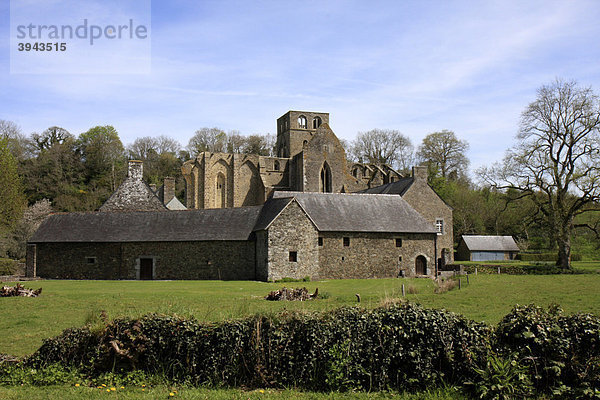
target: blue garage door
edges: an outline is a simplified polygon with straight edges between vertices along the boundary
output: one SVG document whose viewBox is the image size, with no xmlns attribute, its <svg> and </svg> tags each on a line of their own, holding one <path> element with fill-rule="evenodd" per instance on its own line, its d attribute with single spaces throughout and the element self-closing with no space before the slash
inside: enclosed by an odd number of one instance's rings
<svg viewBox="0 0 600 400">
<path fill-rule="evenodd" d="M 479 251 L 475 251 L 471 253 L 472 255 L 472 261 L 501 261 L 505 259 L 504 256 L 504 252 L 499 252 Z"/>
</svg>

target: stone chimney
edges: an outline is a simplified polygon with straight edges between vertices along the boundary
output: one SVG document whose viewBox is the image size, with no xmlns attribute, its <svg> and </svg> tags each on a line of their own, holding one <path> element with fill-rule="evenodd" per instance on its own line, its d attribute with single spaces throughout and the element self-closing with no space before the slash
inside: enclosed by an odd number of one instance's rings
<svg viewBox="0 0 600 400">
<path fill-rule="evenodd" d="M 163 195 L 163 203 L 166 204 L 175 197 L 175 178 L 173 177 L 166 177 L 164 178 Z"/>
<path fill-rule="evenodd" d="M 143 178 L 143 162 L 138 160 L 129 160 L 128 165 L 128 177 L 129 177 L 135 180 L 142 180 Z"/>
<path fill-rule="evenodd" d="M 428 167 L 426 166 L 413 166 L 412 171 L 412 175 L 414 180 L 417 181 L 422 181 L 427 182 L 428 174 Z"/>
</svg>

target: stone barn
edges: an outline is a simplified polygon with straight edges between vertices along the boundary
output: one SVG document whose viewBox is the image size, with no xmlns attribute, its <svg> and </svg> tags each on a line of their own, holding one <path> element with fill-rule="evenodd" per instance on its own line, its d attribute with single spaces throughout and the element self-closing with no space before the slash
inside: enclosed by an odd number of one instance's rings
<svg viewBox="0 0 600 400">
<path fill-rule="evenodd" d="M 459 243 L 456 256 L 457 260 L 466 261 L 496 261 L 513 260 L 519 252 L 519 248 L 514 240 L 512 236 L 470 235 L 463 235 Z"/>
<path fill-rule="evenodd" d="M 66 279 L 187 279 L 268 280 L 286 278 L 377 278 L 435 274 L 437 230 L 398 195 L 383 195 L 277 192 L 264 205 L 219 209 L 71 213 L 55 214 L 46 219 L 28 243 L 28 269 L 32 276 Z"/>
</svg>

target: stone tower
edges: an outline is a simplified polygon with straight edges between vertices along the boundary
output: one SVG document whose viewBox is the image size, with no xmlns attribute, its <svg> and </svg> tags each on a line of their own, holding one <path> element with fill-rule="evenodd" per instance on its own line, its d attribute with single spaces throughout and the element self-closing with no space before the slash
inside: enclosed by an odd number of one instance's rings
<svg viewBox="0 0 600 400">
<path fill-rule="evenodd" d="M 277 120 L 277 130 L 276 157 L 292 158 L 303 150 L 303 146 L 311 140 L 317 129 L 323 124 L 329 124 L 329 113 L 310 112 L 302 111 L 289 111 Z"/>
</svg>

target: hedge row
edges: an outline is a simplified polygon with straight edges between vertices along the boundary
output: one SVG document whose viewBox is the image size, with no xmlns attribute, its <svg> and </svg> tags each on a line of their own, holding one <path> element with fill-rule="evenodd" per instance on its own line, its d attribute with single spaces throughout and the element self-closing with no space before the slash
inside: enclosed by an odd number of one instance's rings
<svg viewBox="0 0 600 400">
<path fill-rule="evenodd" d="M 554 265 L 543 264 L 523 265 L 503 265 L 493 264 L 489 265 L 483 264 L 478 265 L 465 265 L 464 270 L 466 273 L 473 274 L 477 268 L 477 274 L 497 274 L 500 267 L 500 274 L 517 275 L 548 275 L 570 273 L 581 273 L 576 271 L 570 270 L 566 271 L 559 267 Z"/>
<path fill-rule="evenodd" d="M 406 303 L 372 310 L 345 308 L 323 314 L 280 314 L 212 324 L 203 324 L 193 320 L 151 314 L 138 320 L 118 319 L 94 330 L 89 327 L 65 330 L 60 336 L 45 341 L 38 351 L 23 362 L 27 367 L 40 368 L 56 365 L 73 368 L 91 376 L 113 371 L 141 371 L 151 374 L 158 373 L 175 382 L 199 384 L 253 387 L 294 387 L 307 390 L 412 390 L 443 385 L 469 385 L 478 397 L 491 398 L 506 394 L 507 389 L 518 388 L 519 392 L 508 392 L 512 396 L 543 392 L 567 397 L 600 395 L 600 317 L 584 314 L 566 316 L 557 308 L 543 309 L 535 306 L 517 307 L 501 321 L 495 329 L 443 310 L 426 309 L 416 305 Z M 508 382 L 499 386 L 498 379 L 504 379 Z"/>
<path fill-rule="evenodd" d="M 556 252 L 552 253 L 521 253 L 517 254 L 516 259 L 518 260 L 531 262 L 532 261 L 544 261 L 555 262 L 558 260 L 558 256 Z M 582 261 L 582 254 L 571 254 L 571 261 Z"/>
<path fill-rule="evenodd" d="M 358 390 L 417 389 L 448 382 L 461 382 L 471 377 L 474 364 L 485 356 L 489 328 L 449 312 L 405 304 L 368 311 L 358 308 L 343 308 L 327 314 L 295 314 L 272 316 L 261 316 L 211 325 L 173 317 L 150 315 L 137 320 L 121 319 L 113 321 L 100 332 L 92 332 L 89 328 L 71 329 L 56 338 L 47 340 L 27 362 L 31 366 L 40 368 L 57 363 L 78 368 L 92 374 L 102 373 L 116 368 L 126 371 L 137 369 L 150 373 L 160 373 L 175 381 L 187 381 L 193 384 L 203 384 L 254 387 L 296 387 L 311 390 Z"/>
</svg>

